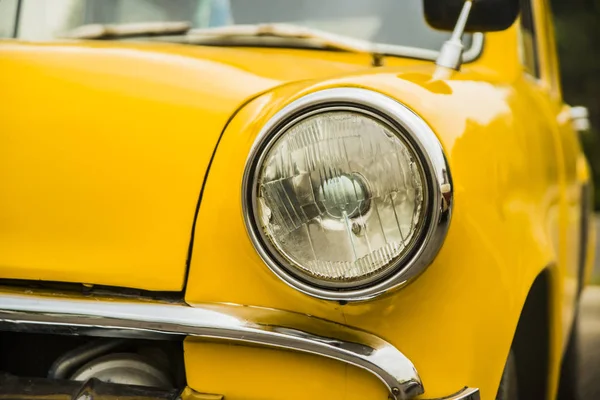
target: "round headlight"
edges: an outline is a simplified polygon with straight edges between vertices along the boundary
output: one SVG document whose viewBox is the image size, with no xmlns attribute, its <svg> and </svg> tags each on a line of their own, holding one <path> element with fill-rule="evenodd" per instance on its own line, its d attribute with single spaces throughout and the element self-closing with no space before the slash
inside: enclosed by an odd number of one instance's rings
<svg viewBox="0 0 600 400">
<path fill-rule="evenodd" d="M 330 89 L 307 96 L 286 107 L 271 120 L 259 135 L 248 161 L 244 182 L 244 201 L 247 227 L 257 249 L 268 266 L 287 283 L 308 294 L 321 298 L 339 300 L 359 300 L 372 297 L 405 282 L 429 264 L 441 245 L 448 223 L 450 178 L 441 148 L 434 134 L 420 118 L 399 103 L 383 95 L 362 89 Z"/>
</svg>

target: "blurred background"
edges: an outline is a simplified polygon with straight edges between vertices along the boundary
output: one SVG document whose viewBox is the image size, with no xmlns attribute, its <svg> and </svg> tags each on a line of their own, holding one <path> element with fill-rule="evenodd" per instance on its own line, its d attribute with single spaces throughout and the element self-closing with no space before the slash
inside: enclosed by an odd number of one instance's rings
<svg viewBox="0 0 600 400">
<path fill-rule="evenodd" d="M 595 209 L 600 212 L 600 0 L 551 0 L 554 16 L 556 35 L 561 66 L 562 86 L 565 99 L 570 105 L 582 105 L 588 107 L 593 130 L 582 138 L 589 161 L 594 171 L 595 189 Z"/>
<path fill-rule="evenodd" d="M 582 341 L 580 345 L 581 379 L 581 399 L 600 399 L 600 380 L 597 375 L 600 368 L 600 285 L 600 266 L 600 117 L 600 0 L 551 0 L 553 8 L 557 42 L 561 66 L 561 73 L 563 92 L 566 102 L 572 105 L 588 106 L 592 128 L 589 134 L 582 136 L 583 145 L 594 173 L 597 240 L 596 249 L 596 263 L 592 283 L 596 286 L 586 289 L 582 297 L 580 326 Z"/>
</svg>

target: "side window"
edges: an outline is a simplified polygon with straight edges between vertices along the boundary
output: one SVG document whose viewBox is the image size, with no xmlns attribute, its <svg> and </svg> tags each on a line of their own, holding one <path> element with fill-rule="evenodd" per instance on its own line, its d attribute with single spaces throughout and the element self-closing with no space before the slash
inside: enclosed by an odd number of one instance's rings
<svg viewBox="0 0 600 400">
<path fill-rule="evenodd" d="M 538 43 L 536 33 L 534 16 L 533 11 L 532 0 L 521 0 L 521 15 L 520 19 L 521 23 L 520 32 L 520 43 L 521 59 L 527 73 L 537 78 L 540 78 L 540 71 L 538 51 Z"/>
<path fill-rule="evenodd" d="M 15 36 L 15 29 L 19 0 L 0 0 L 0 38 L 11 38 Z"/>
</svg>

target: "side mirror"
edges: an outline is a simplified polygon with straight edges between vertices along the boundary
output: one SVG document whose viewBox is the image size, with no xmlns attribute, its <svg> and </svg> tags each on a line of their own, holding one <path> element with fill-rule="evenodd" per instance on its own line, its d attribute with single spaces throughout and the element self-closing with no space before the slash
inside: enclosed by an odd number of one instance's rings
<svg viewBox="0 0 600 400">
<path fill-rule="evenodd" d="M 519 0 L 473 0 L 472 7 L 464 31 L 467 32 L 482 32 L 499 31 L 507 29 L 515 22 L 520 10 L 520 4 Z M 451 31 L 454 29 L 460 14 L 465 4 L 465 0 L 423 0 L 425 18 L 428 24 L 436 29 Z"/>
</svg>

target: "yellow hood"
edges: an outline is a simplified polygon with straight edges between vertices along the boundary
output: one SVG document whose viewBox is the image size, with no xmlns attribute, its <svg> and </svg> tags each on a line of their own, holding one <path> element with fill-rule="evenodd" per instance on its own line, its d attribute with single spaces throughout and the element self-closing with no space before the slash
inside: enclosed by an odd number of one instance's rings
<svg viewBox="0 0 600 400">
<path fill-rule="evenodd" d="M 216 48 L 168 44 L 100 42 L 71 42 L 38 44 L 8 41 L 0 44 L 0 90 L 3 100 L 0 117 L 0 278 L 71 282 L 140 288 L 148 290 L 177 291 L 183 288 L 194 217 L 205 175 L 215 147 L 228 120 L 243 104 L 262 92 L 291 80 L 310 79 L 368 68 L 368 56 L 318 51 Z"/>
</svg>

